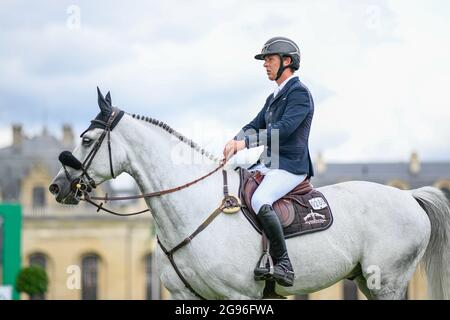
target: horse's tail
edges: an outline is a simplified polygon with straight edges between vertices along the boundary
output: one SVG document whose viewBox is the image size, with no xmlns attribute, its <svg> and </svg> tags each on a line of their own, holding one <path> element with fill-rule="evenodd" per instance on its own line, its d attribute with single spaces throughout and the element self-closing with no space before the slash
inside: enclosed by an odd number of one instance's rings
<svg viewBox="0 0 450 320">
<path fill-rule="evenodd" d="M 423 187 L 412 191 L 412 195 L 426 212 L 431 222 L 431 237 L 423 257 L 422 262 L 424 264 L 428 282 L 428 286 L 432 299 L 450 299 L 450 202 L 446 197 L 443 192 L 436 188 L 432 187 Z"/>
</svg>

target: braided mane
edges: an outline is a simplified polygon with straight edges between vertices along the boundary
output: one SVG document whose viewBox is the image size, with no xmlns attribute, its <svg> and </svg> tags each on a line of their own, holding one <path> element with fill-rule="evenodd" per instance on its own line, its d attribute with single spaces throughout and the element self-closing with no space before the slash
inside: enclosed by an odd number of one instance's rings
<svg viewBox="0 0 450 320">
<path fill-rule="evenodd" d="M 207 157 L 211 160 L 219 163 L 219 159 L 212 154 L 208 152 L 202 148 L 196 143 L 175 130 L 165 123 L 156 119 L 154 119 L 150 117 L 146 117 L 134 114 L 132 114 L 132 117 L 138 120 L 141 120 L 149 123 L 153 125 L 158 126 L 177 138 L 198 152 Z"/>
</svg>

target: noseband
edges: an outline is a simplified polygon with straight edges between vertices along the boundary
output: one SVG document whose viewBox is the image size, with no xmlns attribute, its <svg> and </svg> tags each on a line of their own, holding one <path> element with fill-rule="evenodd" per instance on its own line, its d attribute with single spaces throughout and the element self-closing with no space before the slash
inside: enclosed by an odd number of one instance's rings
<svg viewBox="0 0 450 320">
<path fill-rule="evenodd" d="M 114 107 L 107 121 L 107 122 L 97 119 L 91 120 L 91 124 L 97 124 L 104 128 L 100 136 L 95 143 L 93 147 L 85 159 L 82 164 L 70 151 L 64 151 L 59 155 L 59 159 L 63 166 L 66 177 L 71 183 L 70 187 L 77 199 L 81 200 L 82 196 L 89 193 L 96 188 L 96 183 L 89 175 L 87 171 L 89 168 L 94 158 L 101 146 L 105 138 L 107 138 L 109 160 L 111 176 L 115 179 L 112 160 L 111 143 L 110 138 L 111 126 L 120 110 Z M 66 167 L 70 167 L 76 170 L 80 170 L 83 172 L 77 178 L 71 179 Z M 83 136 L 89 129 L 89 128 L 80 135 Z"/>
</svg>

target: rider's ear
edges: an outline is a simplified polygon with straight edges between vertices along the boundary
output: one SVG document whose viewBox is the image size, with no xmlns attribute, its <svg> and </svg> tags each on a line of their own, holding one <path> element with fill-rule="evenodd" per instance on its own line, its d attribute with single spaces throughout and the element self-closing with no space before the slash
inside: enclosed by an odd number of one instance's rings
<svg viewBox="0 0 450 320">
<path fill-rule="evenodd" d="M 107 95 L 105 97 L 106 102 L 109 103 L 110 106 L 112 106 L 112 102 L 110 92 L 108 91 Z"/>
<path fill-rule="evenodd" d="M 292 58 L 290 57 L 284 57 L 283 61 L 283 65 L 286 67 L 292 62 Z"/>
<path fill-rule="evenodd" d="M 98 104 L 102 114 L 106 116 L 109 116 L 111 112 L 111 105 L 109 104 L 108 103 L 103 96 L 99 88 L 97 86 L 98 98 Z"/>
</svg>

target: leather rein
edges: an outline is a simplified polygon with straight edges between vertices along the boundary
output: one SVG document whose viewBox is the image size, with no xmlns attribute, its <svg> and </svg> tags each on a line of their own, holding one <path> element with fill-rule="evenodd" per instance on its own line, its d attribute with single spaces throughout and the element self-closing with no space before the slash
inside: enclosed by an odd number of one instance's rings
<svg viewBox="0 0 450 320">
<path fill-rule="evenodd" d="M 172 188 L 140 195 L 129 196 L 113 197 L 109 197 L 107 193 L 102 197 L 90 196 L 88 192 L 84 192 L 84 197 L 79 200 L 85 201 L 91 204 L 97 208 L 97 212 L 101 210 L 105 211 L 114 215 L 123 216 L 130 216 L 139 214 L 151 211 L 148 209 L 132 213 L 124 214 L 112 211 L 103 207 L 103 202 L 99 204 L 92 200 L 99 200 L 104 201 L 105 204 L 109 201 L 119 201 L 136 199 L 149 198 L 171 193 L 181 190 L 190 186 L 210 176 L 216 172 L 225 165 L 221 163 L 217 168 L 205 175 L 197 179 L 177 187 Z M 227 172 L 223 170 L 223 172 Z"/>
<path fill-rule="evenodd" d="M 111 175 L 114 179 L 115 177 L 113 170 L 110 137 L 111 126 L 117 114 L 118 109 L 114 108 L 107 122 L 96 120 L 92 120 L 92 122 L 98 122 L 105 127 L 102 133 L 92 149 L 86 158 L 82 163 L 69 152 L 70 161 L 60 159 L 62 163 L 67 178 L 70 182 L 70 175 L 66 169 L 66 165 L 82 171 L 81 175 L 71 181 L 71 190 L 75 193 L 75 197 L 82 201 L 89 203 L 97 208 L 97 213 L 101 210 L 117 216 L 130 216 L 144 213 L 150 211 L 149 209 L 127 214 L 118 213 L 103 207 L 103 201 L 99 204 L 93 200 L 108 201 L 116 201 L 147 198 L 159 196 L 175 192 L 188 187 L 212 175 L 225 165 L 225 161 L 212 171 L 203 176 L 185 184 L 172 188 L 140 195 L 116 197 L 108 197 L 108 193 L 103 197 L 90 196 L 91 191 L 96 188 L 96 182 L 88 175 L 87 171 L 106 136 L 107 138 Z M 192 239 L 202 231 L 222 212 L 230 214 L 239 211 L 241 207 L 244 207 L 236 197 L 228 194 L 228 189 L 227 174 L 226 170 L 222 170 L 223 176 L 223 191 L 224 197 L 219 207 L 214 210 L 195 231 L 170 250 L 165 248 L 157 236 L 157 241 L 163 251 L 166 255 L 177 274 L 180 278 L 185 286 L 197 297 L 203 300 L 207 300 L 195 291 L 182 274 L 174 261 L 173 254 L 180 249 L 192 241 Z"/>
</svg>

